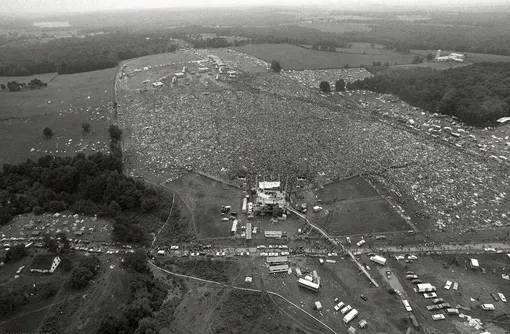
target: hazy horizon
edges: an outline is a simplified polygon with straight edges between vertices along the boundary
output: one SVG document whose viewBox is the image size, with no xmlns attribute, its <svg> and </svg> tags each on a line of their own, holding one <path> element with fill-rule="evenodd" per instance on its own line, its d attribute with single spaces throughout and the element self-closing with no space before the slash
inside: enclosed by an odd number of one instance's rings
<svg viewBox="0 0 510 334">
<path fill-rule="evenodd" d="M 303 7 L 312 6 L 320 9 L 343 10 L 365 10 L 387 8 L 407 10 L 421 10 L 442 7 L 454 7 L 458 8 L 464 6 L 489 8 L 493 6 L 510 5 L 507 1 L 501 0 L 430 0 L 425 4 L 420 0 L 358 0 L 355 5 L 349 0 L 280 0 L 276 5 L 274 1 L 264 0 L 247 0 L 241 1 L 237 0 L 173 0 L 169 1 L 161 0 L 146 0 L 142 2 L 134 0 L 11 0 L 5 0 L 0 9 L 0 14 L 21 15 L 62 13 L 76 13 L 102 11 L 171 8 L 191 8 L 252 7 L 256 6 L 273 7 Z"/>
</svg>

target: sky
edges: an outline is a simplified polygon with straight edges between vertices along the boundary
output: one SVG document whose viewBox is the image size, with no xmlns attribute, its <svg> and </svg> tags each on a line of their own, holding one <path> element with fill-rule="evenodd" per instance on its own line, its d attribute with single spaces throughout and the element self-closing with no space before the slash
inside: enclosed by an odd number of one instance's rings
<svg viewBox="0 0 510 334">
<path fill-rule="evenodd" d="M 332 9 L 352 9 L 361 8 L 365 9 L 374 6 L 378 7 L 383 6 L 395 6 L 405 8 L 417 6 L 423 7 L 425 3 L 429 7 L 440 5 L 474 5 L 481 4 L 485 6 L 493 4 L 508 4 L 510 0 L 429 0 L 425 1 L 421 0 L 280 0 L 276 1 L 272 0 L 0 0 L 0 14 L 24 14 L 41 13 L 64 12 L 79 12 L 124 9 L 135 9 L 181 7 L 229 7 L 234 6 L 238 7 L 245 6 L 303 6 L 310 5 L 315 7 L 319 6 Z"/>
</svg>

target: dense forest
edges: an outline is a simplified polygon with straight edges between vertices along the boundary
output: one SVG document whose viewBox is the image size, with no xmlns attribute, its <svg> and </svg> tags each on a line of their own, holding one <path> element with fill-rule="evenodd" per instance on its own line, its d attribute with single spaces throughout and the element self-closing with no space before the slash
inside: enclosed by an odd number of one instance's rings
<svg viewBox="0 0 510 334">
<path fill-rule="evenodd" d="M 47 156 L 39 158 L 37 162 L 29 160 L 17 165 L 11 165 L 5 164 L 0 174 L 0 224 L 6 224 L 11 221 L 14 215 L 31 212 L 38 214 L 45 212 L 58 212 L 67 210 L 76 213 L 114 218 L 113 238 L 118 241 L 144 244 L 147 240 L 142 221 L 127 215 L 126 212 L 142 214 L 149 213 L 156 215 L 162 220 L 166 220 L 169 213 L 166 203 L 157 191 L 144 183 L 125 176 L 121 173 L 122 169 L 122 164 L 119 158 L 112 155 L 97 153 L 88 157 L 83 154 L 79 154 L 74 157 L 63 157 Z M 181 241 L 187 240 L 190 236 L 187 225 L 175 226 L 176 233 L 175 238 Z"/>
<path fill-rule="evenodd" d="M 442 71 L 435 70 L 428 68 L 418 68 L 407 70 L 396 70 L 383 68 L 373 68 L 375 76 L 347 84 L 347 89 L 364 89 L 382 93 L 389 93 L 397 95 L 403 100 L 414 106 L 437 113 L 456 116 L 468 125 L 481 126 L 494 125 L 498 118 L 510 116 L 510 63 L 481 63 Z"/>
<path fill-rule="evenodd" d="M 20 76 L 54 72 L 66 74 L 96 70 L 113 67 L 117 65 L 119 61 L 151 54 L 170 52 L 176 51 L 177 47 L 168 33 L 124 33 L 102 34 L 80 38 L 66 38 L 54 39 L 47 43 L 36 43 L 12 46 L 8 43 L 0 47 L 0 76 Z"/>
<path fill-rule="evenodd" d="M 417 49 L 436 49 L 451 50 L 459 52 L 471 52 L 504 55 L 510 55 L 510 41 L 507 37 L 510 32 L 507 26 L 471 26 L 444 24 L 430 24 L 418 22 L 407 22 L 394 20 L 396 21 L 371 21 L 368 25 L 373 27 L 372 31 L 344 33 L 340 35 L 349 40 L 380 44 L 384 45 L 390 49 L 406 50 Z"/>
</svg>

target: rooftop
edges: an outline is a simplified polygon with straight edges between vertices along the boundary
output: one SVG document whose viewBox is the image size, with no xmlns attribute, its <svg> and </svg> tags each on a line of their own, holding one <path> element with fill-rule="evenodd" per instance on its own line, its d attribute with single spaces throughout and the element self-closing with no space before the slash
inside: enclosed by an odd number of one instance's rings
<svg viewBox="0 0 510 334">
<path fill-rule="evenodd" d="M 48 253 L 46 254 L 42 254 L 34 256 L 30 269 L 46 270 L 50 270 L 54 260 L 55 256 L 56 255 Z"/>
</svg>

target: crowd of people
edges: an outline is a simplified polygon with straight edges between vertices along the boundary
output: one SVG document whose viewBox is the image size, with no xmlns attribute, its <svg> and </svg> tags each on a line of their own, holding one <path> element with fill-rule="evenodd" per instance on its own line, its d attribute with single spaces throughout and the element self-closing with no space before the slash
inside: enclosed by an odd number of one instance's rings
<svg viewBox="0 0 510 334">
<path fill-rule="evenodd" d="M 398 194 L 403 192 L 413 197 L 433 220 L 437 229 L 461 231 L 473 228 L 492 228 L 510 223 L 506 192 L 509 188 L 508 167 L 501 159 L 489 161 L 484 157 L 469 151 L 473 139 L 466 130 L 457 138 L 443 129 L 428 131 L 436 121 L 423 121 L 416 117 L 422 113 L 392 98 L 384 98 L 369 92 L 346 92 L 325 96 L 319 92 L 318 87 L 311 89 L 320 79 L 329 80 L 341 77 L 345 80 L 354 80 L 367 73 L 359 69 L 331 71 L 308 71 L 274 74 L 261 66 L 260 60 L 238 53 L 221 51 L 229 66 L 238 70 L 239 76 L 228 85 L 215 81 L 214 75 L 202 74 L 200 80 L 193 79 L 187 90 L 172 94 L 172 87 L 163 93 L 154 95 L 150 104 L 139 95 L 133 95 L 131 104 L 125 108 L 124 120 L 128 125 L 136 162 L 131 167 L 135 174 L 145 171 L 169 180 L 179 177 L 186 166 L 228 179 L 242 175 L 253 176 L 261 174 L 292 180 L 299 175 L 318 185 L 358 174 L 379 179 Z"/>
</svg>

